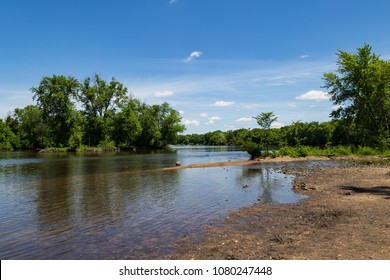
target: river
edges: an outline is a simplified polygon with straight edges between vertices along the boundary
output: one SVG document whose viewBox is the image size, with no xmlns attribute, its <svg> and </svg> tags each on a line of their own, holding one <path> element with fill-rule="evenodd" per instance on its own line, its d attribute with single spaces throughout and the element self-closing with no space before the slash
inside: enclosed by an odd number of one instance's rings
<svg viewBox="0 0 390 280">
<path fill-rule="evenodd" d="M 194 236 L 201 233 L 205 225 L 214 225 L 227 216 L 227 210 L 232 210 L 251 205 L 257 202 L 269 202 L 286 203 L 299 201 L 301 196 L 291 191 L 293 177 L 282 173 L 273 165 L 196 168 L 176 170 L 162 170 L 163 167 L 174 166 L 178 160 L 184 165 L 198 163 L 248 160 L 250 155 L 236 147 L 174 146 L 171 151 L 150 151 L 107 153 L 72 153 L 42 154 L 34 152 L 0 152 L 0 259 L 160 259 L 174 251 L 174 244 L 181 236 Z"/>
</svg>

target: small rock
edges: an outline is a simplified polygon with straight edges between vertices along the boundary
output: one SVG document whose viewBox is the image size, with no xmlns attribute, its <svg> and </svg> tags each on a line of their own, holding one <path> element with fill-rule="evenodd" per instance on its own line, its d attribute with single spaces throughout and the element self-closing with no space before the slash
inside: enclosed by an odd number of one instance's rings
<svg viewBox="0 0 390 280">
<path fill-rule="evenodd" d="M 181 162 L 179 161 L 178 160 L 175 164 L 177 165 L 175 166 L 181 166 Z"/>
</svg>

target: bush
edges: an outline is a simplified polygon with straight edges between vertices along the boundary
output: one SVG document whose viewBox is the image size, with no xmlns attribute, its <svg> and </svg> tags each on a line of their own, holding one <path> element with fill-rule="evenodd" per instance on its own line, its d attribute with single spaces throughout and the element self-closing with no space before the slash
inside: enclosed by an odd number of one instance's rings
<svg viewBox="0 0 390 280">
<path fill-rule="evenodd" d="M 288 146 L 283 146 L 285 147 L 281 147 L 279 151 L 279 155 L 281 156 L 285 156 L 298 157 L 297 152 L 296 154 L 296 149 L 293 148 Z"/>
<path fill-rule="evenodd" d="M 68 143 L 70 148 L 70 150 L 75 151 L 82 145 L 82 133 L 73 133 L 69 139 Z"/>
<path fill-rule="evenodd" d="M 361 155 L 367 156 L 371 155 L 375 155 L 379 153 L 374 149 L 369 147 L 358 147 L 358 150 L 357 148 L 356 154 Z"/>
<path fill-rule="evenodd" d="M 115 142 L 108 139 L 104 140 L 103 140 L 99 143 L 98 147 L 102 148 L 103 149 L 114 149 L 116 148 L 115 143 Z"/>
<path fill-rule="evenodd" d="M 298 157 L 305 157 L 309 156 L 310 152 L 310 148 L 305 146 L 301 146 L 297 148 L 297 151 Z"/>
<path fill-rule="evenodd" d="M 351 155 L 352 153 L 351 147 L 347 146 L 338 146 L 334 147 L 331 147 L 330 149 L 330 153 L 328 154 L 332 154 L 340 156 L 344 156 Z"/>
<path fill-rule="evenodd" d="M 306 146 L 291 147 L 285 146 L 286 147 L 282 147 L 279 151 L 279 155 L 281 156 L 300 157 L 306 157 L 313 153 L 311 153 L 311 148 Z"/>
<path fill-rule="evenodd" d="M 252 142 L 247 142 L 242 145 L 242 148 L 245 150 L 251 155 L 251 159 L 253 159 L 261 156 L 262 154 L 263 149 L 263 145 Z"/>
</svg>

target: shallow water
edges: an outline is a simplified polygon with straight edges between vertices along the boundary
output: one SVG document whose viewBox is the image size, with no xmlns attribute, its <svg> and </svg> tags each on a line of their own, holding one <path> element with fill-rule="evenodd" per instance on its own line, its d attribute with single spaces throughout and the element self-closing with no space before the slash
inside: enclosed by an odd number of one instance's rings
<svg viewBox="0 0 390 280">
<path fill-rule="evenodd" d="M 217 223 L 227 215 L 227 210 L 251 205 L 256 202 L 266 202 L 287 203 L 298 201 L 302 196 L 291 192 L 292 176 L 281 173 L 278 166 L 270 165 L 219 167 L 162 171 L 162 167 L 173 166 L 176 161 L 181 161 L 183 165 L 195 163 L 245 160 L 250 158 L 246 152 L 230 147 L 175 147 L 171 152 L 132 152 L 89 154 L 41 154 L 29 152 L 8 152 L 0 153 L 0 259 L 158 259 L 173 251 L 175 240 L 184 235 L 195 235 L 200 233 L 205 225 Z"/>
</svg>

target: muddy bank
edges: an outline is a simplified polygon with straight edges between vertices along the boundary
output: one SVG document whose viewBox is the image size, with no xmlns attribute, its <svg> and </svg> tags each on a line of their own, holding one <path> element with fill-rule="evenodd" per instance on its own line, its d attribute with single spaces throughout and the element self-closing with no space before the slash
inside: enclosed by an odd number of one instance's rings
<svg viewBox="0 0 390 280">
<path fill-rule="evenodd" d="M 207 228 L 206 233 L 202 238 L 196 240 L 183 238 L 177 243 L 177 254 L 169 256 L 170 259 L 312 259 L 364 259 L 390 259 L 390 166 L 383 164 L 375 164 L 380 158 L 364 158 L 367 164 L 344 167 L 300 169 L 291 169 L 283 171 L 297 175 L 294 186 L 296 192 L 306 195 L 307 198 L 296 204 L 258 204 L 232 212 L 220 225 Z M 289 160 L 284 158 L 274 160 Z M 258 164 L 257 161 L 249 164 Z M 347 160 L 358 160 L 350 158 Z"/>
</svg>

